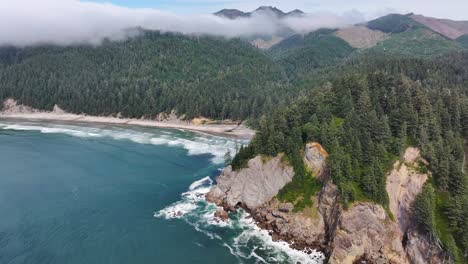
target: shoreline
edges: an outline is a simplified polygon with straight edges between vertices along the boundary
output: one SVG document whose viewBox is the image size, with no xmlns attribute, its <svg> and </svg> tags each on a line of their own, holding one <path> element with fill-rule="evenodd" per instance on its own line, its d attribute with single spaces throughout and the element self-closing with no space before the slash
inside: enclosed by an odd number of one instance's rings
<svg viewBox="0 0 468 264">
<path fill-rule="evenodd" d="M 255 131 L 242 125 L 228 125 L 224 124 L 214 125 L 199 125 L 184 121 L 179 120 L 175 121 L 158 121 L 146 119 L 139 119 L 123 118 L 82 115 L 66 113 L 43 112 L 25 113 L 10 113 L 0 112 L 0 120 L 15 121 L 13 120 L 29 121 L 52 122 L 56 122 L 74 124 L 104 124 L 113 125 L 134 126 L 155 128 L 176 129 L 186 130 L 198 133 L 236 139 L 249 140 L 255 135 Z"/>
</svg>

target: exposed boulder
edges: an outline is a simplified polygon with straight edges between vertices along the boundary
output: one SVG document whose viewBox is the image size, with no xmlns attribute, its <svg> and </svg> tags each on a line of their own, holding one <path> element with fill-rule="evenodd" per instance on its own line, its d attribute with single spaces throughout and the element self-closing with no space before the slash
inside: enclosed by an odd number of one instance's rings
<svg viewBox="0 0 468 264">
<path fill-rule="evenodd" d="M 249 161 L 247 167 L 237 171 L 232 171 L 232 166 L 228 166 L 217 179 L 217 184 L 207 195 L 207 200 L 231 209 L 241 205 L 251 210 L 256 208 L 271 200 L 285 185 L 291 181 L 294 175 L 293 168 L 283 162 L 283 155 L 278 155 L 277 157 L 264 161 L 260 155 Z"/>
<path fill-rule="evenodd" d="M 294 208 L 294 205 L 291 203 L 283 203 L 279 205 L 278 209 L 280 212 L 287 213 L 292 212 Z"/>
<path fill-rule="evenodd" d="M 305 150 L 304 161 L 307 167 L 312 171 L 313 175 L 317 177 L 321 180 L 324 181 L 323 177 L 325 173 L 324 173 L 326 169 L 326 159 L 328 158 L 328 154 L 326 150 L 318 143 L 316 142 L 311 142 L 313 143 L 308 143 L 305 148 Z"/>
<path fill-rule="evenodd" d="M 369 263 L 399 263 L 397 264 L 409 263 L 401 242 L 399 228 L 396 223 L 390 220 L 387 214 L 382 206 L 369 203 L 358 203 L 347 210 L 343 210 L 332 245 L 332 251 L 330 256 L 329 263 L 351 264 L 358 260 L 365 260 Z"/>
<path fill-rule="evenodd" d="M 217 218 L 221 219 L 223 221 L 227 221 L 229 218 L 228 214 L 222 207 L 218 207 L 214 215 Z"/>
<path fill-rule="evenodd" d="M 53 108 L 52 113 L 57 114 L 66 114 L 66 112 L 62 109 L 56 104 L 55 104 Z"/>
</svg>

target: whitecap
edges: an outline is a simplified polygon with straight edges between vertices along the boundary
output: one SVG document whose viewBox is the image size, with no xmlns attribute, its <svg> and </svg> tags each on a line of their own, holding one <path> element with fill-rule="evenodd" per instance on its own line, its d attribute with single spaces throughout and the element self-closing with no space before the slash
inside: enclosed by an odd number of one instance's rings
<svg viewBox="0 0 468 264">
<path fill-rule="evenodd" d="M 182 134 L 176 130 L 171 131 L 167 130 L 156 129 L 141 131 L 134 129 L 128 129 L 117 127 L 109 127 L 103 128 L 82 126 L 59 124 L 52 124 L 32 122 L 22 122 L 18 123 L 0 123 L 0 129 L 9 130 L 23 130 L 38 131 L 42 133 L 66 134 L 72 136 L 85 138 L 94 137 L 109 137 L 118 140 L 128 140 L 140 144 L 164 145 L 172 147 L 179 147 L 187 150 L 187 155 L 198 155 L 209 154 L 213 156 L 212 163 L 221 164 L 224 162 L 224 155 L 229 150 L 233 157 L 240 144 L 245 144 L 249 142 L 245 140 L 235 140 L 214 136 L 199 136 L 190 132 L 185 132 Z"/>
<path fill-rule="evenodd" d="M 310 255 L 309 253 L 292 249 L 288 243 L 283 241 L 274 241 L 268 231 L 259 228 L 256 224 L 253 219 L 248 217 L 248 213 L 241 209 L 227 221 L 221 221 L 213 216 L 218 206 L 206 202 L 205 195 L 212 186 L 213 182 L 208 176 L 192 183 L 186 192 L 181 195 L 181 200 L 155 213 L 155 217 L 168 219 L 175 218 L 181 219 L 194 227 L 194 229 L 204 234 L 211 239 L 216 239 L 222 241 L 222 245 L 228 248 L 230 253 L 239 260 L 244 259 L 253 259 L 257 263 L 276 263 L 280 262 L 287 263 L 301 263 L 314 264 L 323 263 L 325 257 L 321 252 L 313 251 Z M 216 228 L 229 228 L 229 232 L 236 234 L 232 240 L 226 237 L 222 237 L 216 233 Z"/>
</svg>

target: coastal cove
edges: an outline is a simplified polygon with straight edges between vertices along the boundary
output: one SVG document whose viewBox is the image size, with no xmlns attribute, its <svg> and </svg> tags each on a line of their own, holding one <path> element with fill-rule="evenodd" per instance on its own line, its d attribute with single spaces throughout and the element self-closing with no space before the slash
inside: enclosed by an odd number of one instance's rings
<svg viewBox="0 0 468 264">
<path fill-rule="evenodd" d="M 232 215 L 229 222 L 217 222 L 213 216 L 217 207 L 204 201 L 204 195 L 211 187 L 223 167 L 223 155 L 229 149 L 234 152 L 237 145 L 245 144 L 249 141 L 199 134 L 187 131 L 113 124 L 51 123 L 34 121 L 2 120 L 0 122 L 0 162 L 3 168 L 0 178 L 0 210 L 6 212 L 0 225 L 0 263 L 261 263 L 282 262 L 321 263 L 321 253 L 308 254 L 290 249 L 286 243 L 272 241 L 267 231 L 260 230 L 244 211 Z"/>
</svg>

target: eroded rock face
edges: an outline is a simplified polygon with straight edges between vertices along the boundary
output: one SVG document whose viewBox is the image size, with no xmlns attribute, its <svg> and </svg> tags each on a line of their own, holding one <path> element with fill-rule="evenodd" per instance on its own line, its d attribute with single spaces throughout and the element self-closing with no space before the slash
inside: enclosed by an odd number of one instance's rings
<svg viewBox="0 0 468 264">
<path fill-rule="evenodd" d="M 401 232 L 404 234 L 412 225 L 414 219 L 412 207 L 417 194 L 420 193 L 429 175 L 418 172 L 415 168 L 418 166 L 418 160 L 424 163 L 428 163 L 421 158 L 419 149 L 412 147 L 407 148 L 403 157 L 405 162 L 401 163 L 399 160 L 394 164 L 393 169 L 387 177 L 386 184 L 386 189 L 389 196 L 389 203 L 390 209 L 400 227 Z"/>
<path fill-rule="evenodd" d="M 282 162 L 282 154 L 263 162 L 261 155 L 250 160 L 247 167 L 238 171 L 233 171 L 231 166 L 226 167 L 222 174 L 217 178 L 217 184 L 206 196 L 208 201 L 213 202 L 226 208 L 232 209 L 240 205 L 252 210 L 270 201 L 285 185 L 291 181 L 294 175 L 293 168 L 287 165 Z"/>
<path fill-rule="evenodd" d="M 291 212 L 287 213 L 283 210 L 285 205 L 275 199 L 256 209 L 253 213 L 254 218 L 258 222 L 260 227 L 271 230 L 273 238 L 279 240 L 287 241 L 291 244 L 293 248 L 301 250 L 308 249 L 315 249 L 327 252 L 329 248 L 330 240 L 333 236 L 336 224 L 339 218 L 340 208 L 337 189 L 335 185 L 330 182 L 328 182 L 318 195 L 313 197 L 313 207 L 307 208 L 300 212 Z"/>
<path fill-rule="evenodd" d="M 400 264 L 409 263 L 401 242 L 399 229 L 396 223 L 390 220 L 382 206 L 369 203 L 359 203 L 342 212 L 332 245 L 332 254 L 331 252 L 329 263 L 351 264 L 358 260 L 365 260 L 371 263 L 398 263 Z"/>
<path fill-rule="evenodd" d="M 312 171 L 313 175 L 317 177 L 323 181 L 325 181 L 325 179 L 321 179 L 324 177 L 324 173 L 326 169 L 326 160 L 328 156 L 328 155 L 327 151 L 318 143 L 314 142 L 312 143 L 308 143 L 305 148 L 305 150 L 304 161 L 307 167 Z"/>
<path fill-rule="evenodd" d="M 404 241 L 403 245 L 410 263 L 420 264 L 431 263 L 444 263 L 444 251 L 426 236 L 422 234 L 417 230 L 416 221 L 413 211 L 413 205 L 417 194 L 421 192 L 424 185 L 428 178 L 429 174 L 419 173 L 417 167 L 422 163 L 427 165 L 427 162 L 421 157 L 419 148 L 408 147 L 403 156 L 403 162 L 398 161 L 394 164 L 393 169 L 387 178 L 386 189 L 389 196 L 389 206 L 392 213 L 399 228 L 401 240 Z"/>
<path fill-rule="evenodd" d="M 424 264 L 428 263 L 433 264 L 445 263 L 449 263 L 446 259 L 447 257 L 444 253 L 442 249 L 435 244 L 428 241 L 430 241 L 426 236 L 422 235 L 418 232 L 413 230 L 407 233 L 406 251 L 411 262 L 415 264 Z"/>
</svg>

